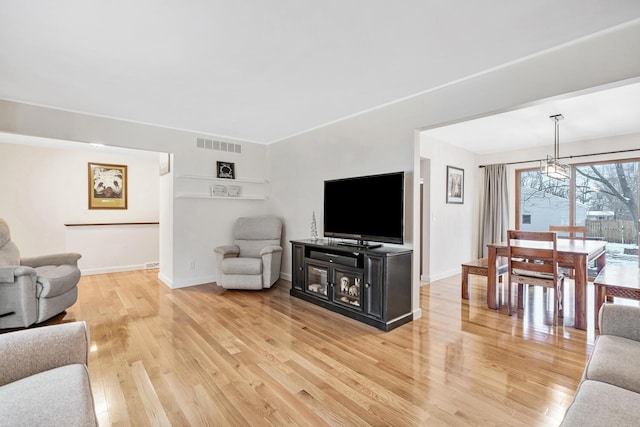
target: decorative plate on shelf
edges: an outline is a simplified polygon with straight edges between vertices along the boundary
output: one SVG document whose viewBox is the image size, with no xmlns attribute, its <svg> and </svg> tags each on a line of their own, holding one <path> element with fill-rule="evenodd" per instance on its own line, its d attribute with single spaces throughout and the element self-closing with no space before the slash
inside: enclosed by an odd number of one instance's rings
<svg viewBox="0 0 640 427">
<path fill-rule="evenodd" d="M 226 196 L 227 192 L 227 188 L 223 185 L 212 185 L 211 188 L 211 195 L 214 196 Z"/>
</svg>

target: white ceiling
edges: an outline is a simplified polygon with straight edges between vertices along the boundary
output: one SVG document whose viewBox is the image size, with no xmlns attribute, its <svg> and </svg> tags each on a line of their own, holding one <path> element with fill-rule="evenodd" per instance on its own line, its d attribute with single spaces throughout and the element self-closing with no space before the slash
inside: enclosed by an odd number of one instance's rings
<svg viewBox="0 0 640 427">
<path fill-rule="evenodd" d="M 448 83 L 640 17 L 640 0 L 542 0 L 534 1 L 492 0 L 409 0 L 392 2 L 387 0 L 273 0 L 269 1 L 205 0 L 166 1 L 0 0 L 0 98 L 45 106 L 264 143 L 272 142 Z M 574 120 L 573 114 L 566 110 L 567 124 Z"/>
<path fill-rule="evenodd" d="M 428 130 L 426 134 L 434 138 L 479 154 L 484 154 L 544 146 L 554 145 L 555 122 L 550 119 L 550 115 L 561 114 L 565 117 L 559 123 L 559 137 L 560 147 L 564 143 L 609 137 L 613 136 L 640 133 L 640 82 L 578 96 L 544 101 L 533 106 L 460 123 Z"/>
</svg>

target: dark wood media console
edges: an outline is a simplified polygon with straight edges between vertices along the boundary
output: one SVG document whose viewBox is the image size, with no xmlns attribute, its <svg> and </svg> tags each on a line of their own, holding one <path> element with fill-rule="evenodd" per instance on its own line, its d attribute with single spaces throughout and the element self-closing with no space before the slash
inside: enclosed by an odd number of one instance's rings
<svg viewBox="0 0 640 427">
<path fill-rule="evenodd" d="M 292 284 L 291 295 L 385 331 L 391 330 L 412 320 L 411 290 L 411 275 L 412 251 L 404 248 L 357 248 L 330 243 L 324 240 L 292 240 Z"/>
</svg>

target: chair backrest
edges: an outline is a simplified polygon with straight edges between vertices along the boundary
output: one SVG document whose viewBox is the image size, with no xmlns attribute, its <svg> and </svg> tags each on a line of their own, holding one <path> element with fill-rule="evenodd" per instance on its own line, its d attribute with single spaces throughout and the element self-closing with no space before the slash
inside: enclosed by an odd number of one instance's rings
<svg viewBox="0 0 640 427">
<path fill-rule="evenodd" d="M 5 266 L 20 265 L 20 254 L 18 248 L 11 239 L 10 230 L 8 224 L 4 219 L 0 218 L 0 266 Z"/>
<path fill-rule="evenodd" d="M 555 286 L 557 279 L 557 272 L 558 268 L 557 259 L 557 237 L 556 232 L 538 232 L 514 230 L 508 230 L 509 275 L 513 274 L 519 276 L 526 276 L 535 277 L 537 282 L 549 282 Z"/>
<path fill-rule="evenodd" d="M 586 239 L 586 226 L 558 226 L 550 225 L 548 230 L 561 233 L 568 233 L 568 238 L 578 238 L 577 234 L 581 234 L 582 241 Z M 562 235 L 557 237 L 563 237 Z"/>
<path fill-rule="evenodd" d="M 260 252 L 264 247 L 271 246 L 280 246 L 281 242 L 282 228 L 282 222 L 277 217 L 264 216 L 266 217 L 248 217 L 238 218 L 233 229 L 234 244 L 239 247 L 240 251 L 239 257 L 245 257 L 260 258 Z"/>
</svg>

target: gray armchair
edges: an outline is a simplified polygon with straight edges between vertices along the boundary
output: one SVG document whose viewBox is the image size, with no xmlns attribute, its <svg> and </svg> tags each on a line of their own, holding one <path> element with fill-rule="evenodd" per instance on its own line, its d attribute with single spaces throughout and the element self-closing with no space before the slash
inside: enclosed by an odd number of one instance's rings
<svg viewBox="0 0 640 427">
<path fill-rule="evenodd" d="M 85 427 L 98 425 L 88 369 L 88 360 L 90 348 L 89 331 L 85 322 L 72 322 L 50 326 L 46 326 L 2 334 L 0 336 L 0 426 L 72 426 Z"/>
<path fill-rule="evenodd" d="M 74 253 L 57 254 L 28 258 L 21 258 L 18 248 L 11 240 L 10 232 L 7 222 L 0 218 L 0 329 L 23 327 L 27 327 L 35 323 L 40 323 L 62 312 L 75 303 L 77 299 L 77 287 L 81 274 L 77 264 L 80 254 Z"/>
<path fill-rule="evenodd" d="M 257 290 L 270 287 L 279 279 L 282 251 L 281 243 L 282 223 L 277 217 L 253 217 L 251 218 L 239 218 L 233 228 L 234 245 L 218 246 L 214 250 L 217 266 L 217 285 L 227 289 L 236 289 Z"/>
</svg>

